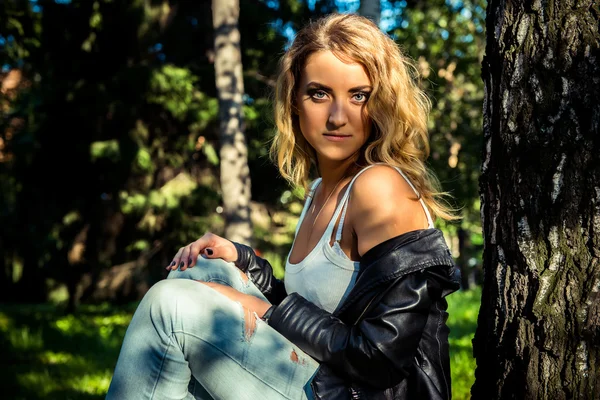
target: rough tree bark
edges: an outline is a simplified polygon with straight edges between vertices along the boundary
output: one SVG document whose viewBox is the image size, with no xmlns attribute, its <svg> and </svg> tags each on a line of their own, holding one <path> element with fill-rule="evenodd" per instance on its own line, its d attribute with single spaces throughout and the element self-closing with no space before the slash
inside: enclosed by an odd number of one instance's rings
<svg viewBox="0 0 600 400">
<path fill-rule="evenodd" d="M 482 75 L 485 83 L 484 124 L 485 147 L 480 185 L 485 243 L 484 257 L 485 275 L 482 300 L 473 352 L 477 360 L 476 381 L 472 389 L 473 399 L 597 399 L 600 392 L 600 141 L 598 133 L 600 121 L 600 13 L 598 0 L 529 0 L 523 1 L 489 0 L 487 14 L 487 46 Z"/>
<path fill-rule="evenodd" d="M 380 22 L 381 12 L 381 5 L 380 0 L 361 0 L 360 3 L 359 14 L 370 19 L 375 22 L 378 26 Z"/>
<path fill-rule="evenodd" d="M 243 129 L 243 120 L 242 109 L 244 88 L 243 83 L 240 41 L 240 33 L 238 28 L 239 10 L 239 0 L 212 0 L 213 22 L 215 33 L 215 56 L 214 61 L 219 103 L 220 131 L 220 176 L 226 226 L 225 235 L 228 239 L 244 243 L 249 243 L 251 239 L 250 203 L 251 191 L 247 149 Z"/>
</svg>

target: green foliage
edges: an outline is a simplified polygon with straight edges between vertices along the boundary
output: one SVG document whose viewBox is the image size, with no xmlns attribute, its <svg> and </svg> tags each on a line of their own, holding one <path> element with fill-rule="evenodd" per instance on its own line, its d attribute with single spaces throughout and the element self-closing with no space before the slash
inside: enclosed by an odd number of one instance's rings
<svg viewBox="0 0 600 400">
<path fill-rule="evenodd" d="M 217 166 L 219 163 L 219 158 L 217 153 L 213 145 L 211 144 L 205 144 L 202 148 L 203 152 L 205 155 L 207 159 L 212 165 Z"/>
<path fill-rule="evenodd" d="M 400 26 L 392 32 L 400 45 L 417 63 L 418 68 L 424 79 L 422 83 L 433 102 L 429 125 L 431 149 L 430 165 L 439 177 L 445 191 L 449 191 L 455 199 L 455 203 L 461 210 L 463 228 L 480 233 L 478 198 L 478 181 L 482 143 L 483 104 L 483 83 L 480 77 L 480 67 L 484 49 L 485 0 L 452 1 L 436 0 L 428 3 L 426 7 L 405 8 Z"/>
<path fill-rule="evenodd" d="M 150 87 L 151 91 L 148 97 L 149 102 L 161 105 L 173 115 L 173 117 L 179 120 L 183 120 L 186 116 L 190 107 L 194 100 L 195 84 L 198 79 L 188 69 L 180 68 L 170 65 L 166 65 L 161 68 L 152 72 L 150 79 Z"/>
<path fill-rule="evenodd" d="M 119 160 L 120 156 L 119 142 L 115 139 L 111 140 L 92 142 L 90 146 L 90 152 L 91 160 L 95 161 L 99 159 L 104 158 L 108 159 L 113 162 L 117 162 Z"/>
<path fill-rule="evenodd" d="M 283 279 L 285 270 L 286 258 L 279 253 L 270 251 L 265 252 L 261 255 L 268 260 L 271 264 L 273 268 L 273 274 L 279 279 Z"/>
<path fill-rule="evenodd" d="M 134 171 L 140 173 L 150 173 L 154 172 L 152 160 L 150 152 L 144 148 L 139 148 L 135 158 Z"/>
<path fill-rule="evenodd" d="M 203 59 L 199 70 L 197 60 L 177 64 L 164 61 L 164 57 L 177 58 L 177 54 L 201 53 L 213 44 L 187 42 L 187 47 L 170 51 L 156 47 L 159 42 L 167 43 L 169 32 L 161 29 L 166 13 L 165 5 L 142 1 L 126 6 L 119 2 L 75 0 L 67 4 L 48 2 L 40 6 L 33 2 L 2 2 L 0 13 L 0 65 L 6 65 L 19 73 L 20 82 L 12 91 L 0 96 L 0 108 L 4 118 L 0 119 L 0 224 L 5 228 L 0 235 L 1 260 L 0 277 L 1 297 L 14 300 L 36 296 L 39 301 L 47 298 L 46 282 L 78 281 L 82 273 L 130 261 L 143 253 L 161 249 L 154 263 L 172 255 L 179 246 L 194 239 L 205 230 L 222 227 L 221 218 L 208 217 L 219 203 L 218 184 L 215 174 L 218 162 L 215 126 L 217 103 L 214 97 L 214 80 L 203 78 L 211 66 Z M 183 21 L 190 15 L 210 15 L 210 4 L 197 4 L 187 15 L 179 15 Z M 195 30 L 188 20 L 180 25 Z"/>
</svg>

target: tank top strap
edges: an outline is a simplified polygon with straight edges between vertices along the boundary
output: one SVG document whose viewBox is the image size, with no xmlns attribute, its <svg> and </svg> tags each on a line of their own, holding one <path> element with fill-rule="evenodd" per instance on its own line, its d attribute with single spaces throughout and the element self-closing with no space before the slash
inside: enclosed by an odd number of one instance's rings
<svg viewBox="0 0 600 400">
<path fill-rule="evenodd" d="M 342 235 L 343 227 L 347 210 L 350 190 L 354 182 L 358 177 L 362 173 L 373 166 L 379 164 L 373 164 L 358 172 L 351 182 L 341 202 L 340 207 L 341 207 L 343 203 L 343 209 L 339 224 L 336 232 L 335 241 L 340 243 Z M 399 167 L 394 167 L 400 174 L 403 178 L 409 185 L 414 192 L 419 198 L 420 203 L 424 210 L 428 223 L 428 229 L 434 228 L 434 224 L 430 213 L 424 201 L 412 183 Z M 337 218 L 334 218 L 334 224 Z M 337 211 L 336 214 L 337 217 Z"/>
<path fill-rule="evenodd" d="M 428 223 L 428 227 L 429 229 L 434 228 L 434 224 L 430 213 L 428 208 L 425 203 L 420 194 L 416 189 L 412 183 L 399 167 L 393 167 L 396 169 L 409 185 L 417 196 L 423 208 L 427 218 Z"/>
<path fill-rule="evenodd" d="M 343 197 L 339 207 L 343 207 L 343 209 L 339 224 L 337 229 L 335 238 L 335 242 L 340 242 L 342 235 L 343 226 L 345 219 L 345 217 L 349 200 L 349 197 L 352 186 L 357 178 L 364 172 L 376 164 L 365 167 L 357 173 L 350 183 Z M 335 225 L 336 218 L 334 218 L 333 222 Z"/>
<path fill-rule="evenodd" d="M 297 224 L 295 232 L 295 235 L 297 235 L 303 220 L 305 216 L 308 209 L 312 203 L 314 194 L 316 189 L 320 183 L 322 179 L 323 178 L 317 178 L 312 184 L 308 195 L 306 200 L 302 211 Z"/>
</svg>

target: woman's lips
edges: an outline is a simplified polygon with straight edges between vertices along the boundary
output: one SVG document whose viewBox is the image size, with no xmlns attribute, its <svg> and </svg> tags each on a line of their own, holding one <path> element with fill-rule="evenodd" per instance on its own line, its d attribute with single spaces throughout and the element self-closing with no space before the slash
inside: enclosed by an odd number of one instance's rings
<svg viewBox="0 0 600 400">
<path fill-rule="evenodd" d="M 351 135 L 333 134 L 324 134 L 324 135 L 327 140 L 334 141 L 342 141 L 351 137 Z"/>
</svg>

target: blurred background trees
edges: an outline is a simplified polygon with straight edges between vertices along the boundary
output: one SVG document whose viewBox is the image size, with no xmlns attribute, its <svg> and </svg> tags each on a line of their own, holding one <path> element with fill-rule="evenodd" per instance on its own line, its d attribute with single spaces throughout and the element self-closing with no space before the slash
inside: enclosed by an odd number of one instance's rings
<svg viewBox="0 0 600 400">
<path fill-rule="evenodd" d="M 209 230 L 222 234 L 244 212 L 254 223 L 250 237 L 260 252 L 272 258 L 281 273 L 281 260 L 289 249 L 303 191 L 287 186 L 267 157 L 273 130 L 270 100 L 278 59 L 296 30 L 311 18 L 329 12 L 359 12 L 360 1 L 306 0 L 241 0 L 239 7 L 239 46 L 242 68 L 227 83 L 238 91 L 235 95 L 218 89 L 219 49 L 215 50 L 215 34 L 210 1 L 140 0 L 125 2 L 105 0 L 6 0 L 0 6 L 0 234 L 0 301 L 18 302 L 67 301 L 71 310 L 79 303 L 99 300 L 126 301 L 138 298 L 161 274 L 177 249 Z M 484 1 L 371 1 L 370 13 L 378 6 L 380 24 L 414 60 L 425 79 L 421 81 L 435 103 L 430 122 L 432 150 L 430 165 L 462 210 L 463 221 L 452 225 L 442 225 L 463 272 L 465 286 L 474 282 L 482 245 L 477 187 L 480 161 L 483 93 L 479 68 L 483 50 Z M 242 111 L 230 142 L 220 142 L 219 95 L 233 99 Z M 237 190 L 226 185 L 222 167 L 224 143 L 240 151 L 234 175 L 250 175 L 237 183 Z M 247 148 L 248 168 L 243 166 L 244 141 Z M 251 193 L 241 202 L 239 193 L 248 192 L 251 183 Z M 239 204 L 227 205 L 228 194 Z"/>
</svg>

